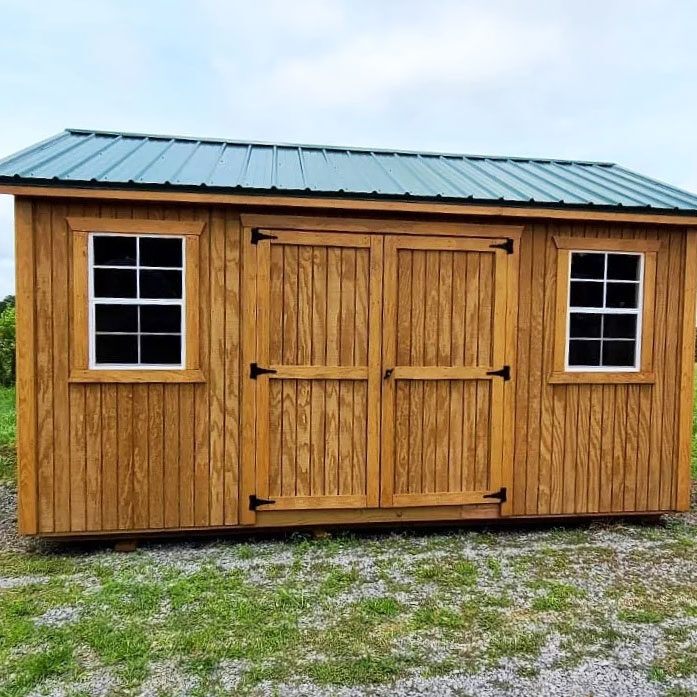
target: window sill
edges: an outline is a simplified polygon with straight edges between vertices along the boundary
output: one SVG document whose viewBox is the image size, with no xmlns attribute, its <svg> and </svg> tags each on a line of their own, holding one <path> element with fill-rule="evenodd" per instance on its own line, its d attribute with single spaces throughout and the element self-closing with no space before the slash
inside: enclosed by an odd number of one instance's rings
<svg viewBox="0 0 697 697">
<path fill-rule="evenodd" d="M 88 370 L 72 370 L 68 382 L 75 383 L 128 383 L 132 384 L 141 383 L 202 383 L 206 381 L 202 371 L 189 369 L 179 370 Z"/>
<path fill-rule="evenodd" d="M 568 372 L 554 372 L 550 374 L 548 382 L 554 384 L 646 384 L 655 382 L 655 374 L 651 372 L 637 371 L 639 372 L 577 372 L 570 371 Z"/>
</svg>

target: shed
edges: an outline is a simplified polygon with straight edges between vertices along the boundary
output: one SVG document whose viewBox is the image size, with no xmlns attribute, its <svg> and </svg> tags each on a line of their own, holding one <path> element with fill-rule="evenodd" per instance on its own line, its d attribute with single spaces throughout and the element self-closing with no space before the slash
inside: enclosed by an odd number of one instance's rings
<svg viewBox="0 0 697 697">
<path fill-rule="evenodd" d="M 69 130 L 0 161 L 0 192 L 15 195 L 17 283 L 19 526 L 23 534 L 48 536 L 127 535 L 259 527 L 653 513 L 684 510 L 689 506 L 697 246 L 697 196 L 608 163 L 258 143 L 139 134 Z"/>
</svg>

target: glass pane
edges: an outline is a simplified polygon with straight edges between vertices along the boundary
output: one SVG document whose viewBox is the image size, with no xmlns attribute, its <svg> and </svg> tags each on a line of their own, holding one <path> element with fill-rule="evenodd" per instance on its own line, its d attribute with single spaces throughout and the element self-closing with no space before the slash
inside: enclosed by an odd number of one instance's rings
<svg viewBox="0 0 697 697">
<path fill-rule="evenodd" d="M 136 364 L 138 361 L 137 335 L 109 335 L 97 334 L 95 338 L 95 359 L 97 364 Z"/>
<path fill-rule="evenodd" d="M 637 321 L 637 316 L 632 314 L 627 314 L 609 315 L 604 315 L 603 324 L 603 338 L 629 338 L 633 339 L 636 337 Z"/>
<path fill-rule="evenodd" d="M 570 285 L 570 306 L 575 307 L 603 307 L 603 283 L 578 281 L 572 281 Z"/>
<path fill-rule="evenodd" d="M 140 298 L 146 298 L 177 299 L 182 297 L 182 271 L 157 271 L 140 271 Z"/>
<path fill-rule="evenodd" d="M 117 236 L 95 236 L 93 241 L 94 249 L 94 265 L 133 266 L 136 264 L 136 238 L 132 237 L 116 235 Z"/>
<path fill-rule="evenodd" d="M 99 304 L 95 306 L 95 323 L 97 332 L 138 332 L 138 317 L 137 315 L 138 307 L 134 305 L 111 305 Z"/>
<path fill-rule="evenodd" d="M 571 263 L 571 278 L 592 279 L 604 279 L 604 253 L 596 253 L 572 252 Z"/>
<path fill-rule="evenodd" d="M 182 239 L 142 237 L 139 241 L 140 247 L 140 266 L 173 267 L 182 267 Z"/>
<path fill-rule="evenodd" d="M 119 298 L 135 298 L 137 290 L 136 285 L 136 270 L 108 269 L 94 269 L 94 297 Z"/>
<path fill-rule="evenodd" d="M 635 363 L 635 341 L 603 341 L 603 366 L 624 367 L 634 367 Z"/>
<path fill-rule="evenodd" d="M 607 286 L 606 305 L 609 308 L 638 308 L 638 295 L 639 283 L 614 283 L 608 282 Z"/>
<path fill-rule="evenodd" d="M 569 345 L 569 356 L 568 358 L 569 366 L 600 366 L 600 346 L 601 342 L 598 340 L 570 340 Z"/>
<path fill-rule="evenodd" d="M 639 265 L 640 256 L 633 254 L 608 254 L 608 279 L 617 280 L 639 280 Z"/>
<path fill-rule="evenodd" d="M 141 332 L 172 332 L 177 333 L 181 332 L 181 310 L 180 306 L 174 305 L 159 305 L 155 306 L 145 305 L 140 307 Z"/>
<path fill-rule="evenodd" d="M 596 337 L 600 338 L 601 334 L 601 327 L 602 315 L 591 313 L 571 313 L 570 318 L 570 337 L 588 338 L 592 337 Z"/>
<path fill-rule="evenodd" d="M 145 364 L 169 364 L 176 365 L 181 364 L 181 336 L 146 335 L 141 335 L 141 362 Z"/>
</svg>

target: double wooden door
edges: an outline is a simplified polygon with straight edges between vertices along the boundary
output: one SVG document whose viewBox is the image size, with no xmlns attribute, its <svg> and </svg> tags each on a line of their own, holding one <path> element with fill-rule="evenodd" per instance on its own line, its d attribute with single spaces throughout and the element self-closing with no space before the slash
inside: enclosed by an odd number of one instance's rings
<svg viewBox="0 0 697 697">
<path fill-rule="evenodd" d="M 255 477 L 246 476 L 250 508 L 264 510 L 391 507 L 480 503 L 501 485 L 505 284 L 504 240 L 312 232 L 284 230 L 253 230 L 246 262 L 254 271 L 245 273 L 254 319 L 250 385 L 255 380 L 254 397 L 255 453 L 243 453 L 243 467 L 255 466 Z"/>
</svg>

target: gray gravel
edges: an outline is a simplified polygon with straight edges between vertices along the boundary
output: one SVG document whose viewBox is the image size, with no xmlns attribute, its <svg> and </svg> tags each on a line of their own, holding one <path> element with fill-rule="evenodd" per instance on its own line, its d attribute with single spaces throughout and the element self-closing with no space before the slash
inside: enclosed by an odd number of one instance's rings
<svg viewBox="0 0 697 697">
<path fill-rule="evenodd" d="M 424 656 L 421 665 L 405 669 L 396 682 L 378 685 L 337 686 L 316 684 L 308 678 L 308 666 L 332 660 L 330 646 L 287 657 L 294 667 L 289 678 L 246 685 L 245 676 L 254 666 L 247 660 L 219 662 L 208 682 L 176 660 L 151 662 L 147 676 L 137 685 L 123 686 L 115 666 L 105 666 L 88 649 L 80 659 L 82 672 L 76 679 L 47 679 L 30 695 L 109 697 L 120 693 L 133 697 L 185 696 L 216 693 L 257 697 L 395 697 L 415 695 L 434 697 L 697 697 L 697 670 L 656 677 L 650 667 L 664 660 L 670 652 L 697 656 L 697 613 L 675 612 L 657 620 L 637 623 L 626 616 L 653 593 L 668 602 L 676 589 L 697 601 L 697 518 L 692 514 L 673 517 L 650 528 L 625 524 L 552 530 L 547 527 L 487 532 L 472 530 L 415 533 L 363 534 L 352 544 L 298 546 L 296 542 L 283 539 L 187 541 L 168 543 L 144 543 L 134 555 L 117 554 L 106 548 L 57 547 L 78 564 L 78 572 L 67 577 L 87 594 L 99 591 L 101 581 L 88 570 L 95 565 L 117 572 L 127 569 L 145 582 L 177 575 L 185 579 L 210 565 L 224 573 L 240 574 L 247 584 L 270 591 L 292 579 L 302 588 L 312 589 L 332 569 L 355 573 L 356 580 L 336 594 L 306 608 L 298 620 L 302 633 L 337 627 L 361 601 L 391 597 L 398 605 L 400 615 L 393 621 L 409 623 L 414 613 L 436 598 L 440 607 L 457 612 L 463 601 L 477 593 L 512 600 L 511 606 L 500 610 L 519 631 L 543 635 L 542 645 L 530 654 L 498 657 L 490 663 L 464 668 L 470 657 L 480 656 L 488 650 L 492 637 L 483 630 L 476 635 L 451 633 L 436 627 L 423 631 L 406 631 L 391 642 L 393 656 Z M 21 540 L 14 533 L 14 492 L 0 485 L 0 550 L 41 555 L 56 548 L 56 544 Z M 573 659 L 574 637 L 563 633 L 559 624 L 574 615 L 578 631 L 611 626 L 621 637 L 609 645 L 585 643 Z M 426 567 L 449 570 L 455 560 L 477 567 L 475 587 L 445 587 L 436 579 L 419 576 Z M 82 611 L 79 603 L 54 607 L 33 618 L 36 627 L 59 628 L 80 621 Z M 576 589 L 568 611 L 538 611 L 533 606 L 549 592 L 548 580 Z M 50 575 L 4 575 L 0 568 L 0 592 L 50 581 Z M 173 607 L 166 598 L 149 620 L 153 631 L 167 621 Z M 442 662 L 451 665 L 443 674 L 435 674 L 428 668 Z"/>
</svg>

